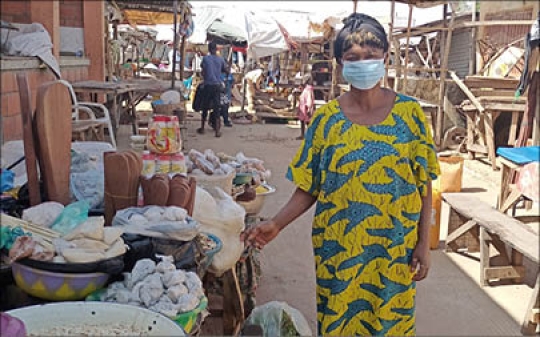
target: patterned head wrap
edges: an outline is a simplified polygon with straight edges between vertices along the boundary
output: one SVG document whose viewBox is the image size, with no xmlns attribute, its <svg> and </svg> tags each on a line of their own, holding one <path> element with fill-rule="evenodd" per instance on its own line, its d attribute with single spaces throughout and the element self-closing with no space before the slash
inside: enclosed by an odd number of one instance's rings
<svg viewBox="0 0 540 337">
<path fill-rule="evenodd" d="M 373 17 L 360 13 L 354 13 L 344 20 L 344 26 L 338 34 L 334 46 L 334 54 L 337 60 L 341 65 L 341 59 L 344 51 L 343 49 L 345 40 L 353 33 L 363 31 L 371 33 L 381 41 L 383 47 L 383 51 L 387 52 L 389 47 L 387 35 L 382 25 Z"/>
</svg>

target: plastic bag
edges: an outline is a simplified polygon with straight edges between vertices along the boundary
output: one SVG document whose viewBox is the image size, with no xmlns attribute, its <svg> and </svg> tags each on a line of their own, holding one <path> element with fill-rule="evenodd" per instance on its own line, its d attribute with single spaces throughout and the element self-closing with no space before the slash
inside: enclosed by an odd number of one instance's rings
<svg viewBox="0 0 540 337">
<path fill-rule="evenodd" d="M 91 209 L 99 209 L 103 208 L 104 196 L 104 170 L 89 170 L 89 171 L 78 173 L 71 173 L 70 184 L 70 190 L 77 201 L 85 201 L 89 203 Z"/>
<path fill-rule="evenodd" d="M 150 206 L 139 208 L 131 207 L 117 212 L 113 220 L 112 225 L 121 227 L 125 233 L 137 234 L 151 237 L 167 239 L 174 239 L 180 241 L 188 241 L 193 239 L 199 232 L 199 224 L 190 217 L 183 213 L 184 221 L 179 221 L 164 220 L 163 216 L 166 216 L 168 210 L 175 210 L 174 214 L 179 215 L 178 208 L 173 206 L 169 207 Z"/>
<path fill-rule="evenodd" d="M 231 196 L 226 193 L 221 189 L 216 187 L 216 188 L 201 189 L 197 188 L 195 198 L 195 202 L 193 214 L 193 218 L 200 223 L 210 226 L 219 226 L 226 231 L 230 233 L 239 235 L 244 229 L 245 209 L 234 201 Z"/>
<path fill-rule="evenodd" d="M 21 320 L 6 313 L 0 312 L 0 336 L 21 337 L 26 337 L 27 335 L 24 323 Z"/>
<path fill-rule="evenodd" d="M 14 186 L 14 181 L 15 175 L 12 171 L 6 170 L 1 170 L 0 176 L 1 178 L 1 183 L 0 192 L 3 193 L 3 192 L 11 190 Z"/>
<path fill-rule="evenodd" d="M 64 206 L 57 202 L 45 202 L 30 208 L 24 210 L 23 212 L 22 219 L 37 225 L 48 227 L 50 227 L 62 212 L 64 210 Z"/>
<path fill-rule="evenodd" d="M 85 201 L 79 201 L 66 206 L 58 218 L 54 222 L 50 228 L 57 231 L 63 236 L 70 232 L 78 226 L 88 220 L 88 212 L 90 208 L 89 204 Z"/>
<path fill-rule="evenodd" d="M 247 319 L 245 324 L 255 324 L 261 326 L 264 337 L 285 336 L 312 336 L 312 332 L 307 321 L 301 312 L 284 302 L 272 301 L 260 306 L 255 307 Z"/>
<path fill-rule="evenodd" d="M 239 234 L 233 234 L 220 227 L 206 225 L 202 224 L 201 226 L 203 231 L 217 236 L 222 241 L 222 247 L 220 251 L 215 254 L 210 265 L 209 270 L 218 277 L 228 270 L 234 267 L 244 251 L 244 244 L 239 238 Z"/>
<path fill-rule="evenodd" d="M 124 256 L 125 270 L 132 270 L 136 262 L 142 259 L 147 258 L 154 260 L 156 262 L 160 262 L 155 254 L 171 256 L 174 258 L 176 268 L 188 271 L 195 271 L 201 276 L 207 270 L 201 270 L 199 267 L 204 256 L 202 248 L 198 242 L 198 240 L 184 241 L 169 240 L 163 239 L 146 237 L 141 235 L 129 234 L 124 233 L 122 237 L 125 243 L 129 248 Z"/>
</svg>

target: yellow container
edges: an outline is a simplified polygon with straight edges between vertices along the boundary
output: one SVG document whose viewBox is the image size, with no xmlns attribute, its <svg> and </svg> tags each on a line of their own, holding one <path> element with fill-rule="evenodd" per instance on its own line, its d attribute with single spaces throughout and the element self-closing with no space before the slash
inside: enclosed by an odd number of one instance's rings
<svg viewBox="0 0 540 337">
<path fill-rule="evenodd" d="M 439 184 L 439 180 L 433 181 L 432 194 L 432 215 L 430 227 L 430 236 L 429 241 L 430 249 L 437 249 L 439 244 L 440 236 L 441 209 L 442 207 L 442 197 Z"/>
</svg>

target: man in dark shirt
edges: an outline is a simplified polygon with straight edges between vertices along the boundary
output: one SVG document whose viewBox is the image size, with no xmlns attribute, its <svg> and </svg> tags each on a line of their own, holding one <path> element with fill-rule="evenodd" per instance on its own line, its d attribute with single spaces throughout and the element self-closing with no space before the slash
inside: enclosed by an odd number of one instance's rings
<svg viewBox="0 0 540 337">
<path fill-rule="evenodd" d="M 227 74 L 229 71 L 228 66 L 224 59 L 216 54 L 217 52 L 217 46 L 215 42 L 208 43 L 209 55 L 204 56 L 201 64 L 203 81 L 204 88 L 202 89 L 201 93 L 203 97 L 202 110 L 202 120 L 201 127 L 197 131 L 198 133 L 203 134 L 206 120 L 207 119 L 209 110 L 213 110 L 213 112 L 210 116 L 210 123 L 215 129 L 216 138 L 221 136 L 220 127 L 221 122 L 219 113 L 214 113 L 218 111 L 219 104 L 219 100 L 221 89 L 224 84 L 221 75 L 223 73 Z"/>
</svg>

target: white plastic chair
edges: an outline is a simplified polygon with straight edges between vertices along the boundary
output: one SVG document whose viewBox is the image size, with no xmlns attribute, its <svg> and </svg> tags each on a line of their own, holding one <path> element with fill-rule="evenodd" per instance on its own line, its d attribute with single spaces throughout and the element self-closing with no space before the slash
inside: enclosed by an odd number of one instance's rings
<svg viewBox="0 0 540 337">
<path fill-rule="evenodd" d="M 116 142 L 113 128 L 110 116 L 109 111 L 103 104 L 91 102 L 82 102 L 78 101 L 75 93 L 72 86 L 68 81 L 64 80 L 58 80 L 58 82 L 66 86 L 69 90 L 71 96 L 72 102 L 72 119 L 78 121 L 80 118 L 80 112 L 83 111 L 89 115 L 90 119 L 103 123 L 108 128 L 111 141 L 112 145 L 116 150 Z M 90 108 L 92 107 L 96 108 L 102 111 L 104 117 L 96 118 L 94 111 Z"/>
</svg>

